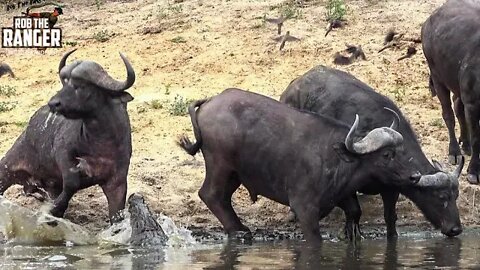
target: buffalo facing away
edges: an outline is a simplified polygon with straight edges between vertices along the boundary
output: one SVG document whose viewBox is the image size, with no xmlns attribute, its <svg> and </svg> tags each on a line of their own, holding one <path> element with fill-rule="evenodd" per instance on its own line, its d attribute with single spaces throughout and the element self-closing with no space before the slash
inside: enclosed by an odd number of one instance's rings
<svg viewBox="0 0 480 270">
<path fill-rule="evenodd" d="M 378 183 L 387 182 L 399 185 L 409 185 L 420 180 L 420 175 L 408 164 L 401 164 L 396 157 L 403 140 L 403 136 L 394 129 L 398 123 L 396 117 L 391 127 L 380 127 L 372 130 L 365 136 L 357 137 L 356 132 L 360 122 L 357 115 L 352 127 L 331 118 L 307 112 L 300 112 L 268 97 L 236 89 L 228 89 L 220 94 L 211 98 L 194 102 L 188 107 L 196 140 L 194 144 L 185 136 L 180 138 L 179 144 L 189 155 L 194 155 L 201 149 L 205 160 L 206 172 L 205 180 L 199 192 L 200 198 L 220 221 L 228 235 L 249 234 L 249 229 L 242 224 L 231 205 L 231 196 L 240 185 L 244 185 L 254 201 L 260 195 L 293 208 L 298 216 L 302 230 L 307 241 L 316 242 L 321 239 L 318 220 L 326 216 L 337 204 L 360 188 L 366 180 L 376 179 Z"/>
<path fill-rule="evenodd" d="M 480 76 L 479 69 L 480 53 L 478 49 L 480 32 L 479 24 L 480 2 L 472 0 L 449 0 L 432 14 L 422 26 L 422 41 L 423 51 L 428 63 L 430 71 L 430 88 L 433 95 L 437 95 L 442 107 L 442 115 L 448 129 L 449 137 L 449 159 L 451 163 L 456 164 L 461 153 L 459 142 L 461 143 L 464 153 L 472 156 L 467 172 L 467 178 L 470 183 L 479 184 L 480 164 L 479 154 L 480 148 L 480 86 L 479 82 Z M 450 96 L 450 90 L 453 94 L 455 112 L 460 126 L 460 137 L 458 142 L 455 135 L 455 119 Z"/>
<path fill-rule="evenodd" d="M 18 138 L 12 147 L 0 161 L 0 195 L 13 184 L 23 185 L 26 193 L 45 191 L 55 200 L 50 214 L 62 218 L 72 196 L 79 190 L 95 185 L 100 185 L 108 200 L 110 221 L 113 221 L 116 213 L 125 207 L 127 184 L 127 177 L 132 149 L 131 144 L 131 129 L 126 104 L 134 98 L 124 91 L 132 86 L 135 80 L 134 70 L 126 58 L 120 54 L 127 71 L 127 79 L 123 83 L 111 78 L 99 64 L 89 61 L 76 61 L 66 66 L 66 60 L 74 50 L 65 54 L 59 63 L 59 75 L 63 88 L 32 116 L 26 129 Z"/>
<path fill-rule="evenodd" d="M 384 126 L 391 121 L 389 114 L 379 113 L 385 107 L 389 108 L 396 112 L 400 118 L 397 130 L 401 133 L 404 139 L 404 151 L 397 153 L 396 160 L 402 164 L 407 164 L 411 168 L 420 172 L 423 176 L 416 185 L 404 185 L 400 187 L 381 184 L 376 179 L 364 179 L 363 186 L 359 191 L 366 194 L 381 194 L 383 201 L 385 222 L 387 226 L 387 237 L 397 237 L 396 224 L 397 216 L 395 206 L 400 193 L 412 200 L 420 209 L 431 223 L 445 234 L 449 236 L 454 236 L 463 232 L 456 202 L 459 193 L 458 186 L 458 178 L 463 166 L 463 158 L 455 173 L 449 174 L 442 172 L 440 166 L 433 166 L 425 156 L 418 141 L 414 131 L 397 106 L 388 98 L 378 93 L 373 89 L 350 74 L 339 70 L 319 65 L 292 81 L 281 96 L 280 101 L 294 108 L 313 112 L 332 117 L 341 121 L 347 122 L 357 113 L 363 121 L 358 128 L 359 134 L 367 134 L 370 130 Z M 352 195 L 338 205 L 346 213 L 346 233 L 348 237 L 352 238 L 352 231 L 357 230 L 361 214 L 361 210 L 356 194 Z"/>
</svg>

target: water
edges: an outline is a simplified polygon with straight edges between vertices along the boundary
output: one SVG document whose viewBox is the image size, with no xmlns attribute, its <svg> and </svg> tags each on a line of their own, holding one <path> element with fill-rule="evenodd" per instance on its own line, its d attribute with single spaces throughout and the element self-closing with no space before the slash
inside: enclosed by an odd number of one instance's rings
<svg viewBox="0 0 480 270">
<path fill-rule="evenodd" d="M 106 230 L 97 235 L 93 235 L 81 227 L 61 219 L 55 219 L 57 226 L 50 226 L 52 219 L 42 211 L 34 212 L 4 200 L 0 204 L 0 228 L 10 241 L 0 246 L 0 269 L 164 269 L 351 269 L 480 269 L 480 229 L 468 229 L 459 237 L 447 238 L 436 232 L 420 231 L 415 228 L 400 228 L 400 238 L 395 241 L 388 241 L 384 238 L 368 238 L 354 244 L 339 240 L 328 235 L 320 246 L 311 246 L 299 239 L 298 235 L 273 231 L 257 231 L 255 241 L 247 243 L 243 241 L 228 241 L 215 233 L 195 239 L 189 230 L 177 227 L 171 219 L 161 215 L 158 220 L 169 237 L 168 245 L 160 249 L 132 249 L 128 245 L 130 231 L 128 212 L 123 223 Z M 276 236 L 288 236 L 292 240 L 266 240 Z M 374 227 L 370 229 L 368 236 L 376 235 Z"/>
<path fill-rule="evenodd" d="M 4 255 L 0 259 L 0 269 L 7 269 L 349 269 L 471 269 L 480 268 L 480 236 L 477 231 L 468 233 L 463 236 L 449 239 L 441 236 L 432 238 L 401 237 L 396 241 L 386 241 L 386 239 L 366 239 L 354 245 L 343 242 L 326 241 L 319 247 L 312 247 L 302 241 L 296 240 L 270 241 L 262 241 L 249 244 L 227 241 L 217 244 L 213 243 L 187 247 L 169 247 L 162 250 L 152 251 L 141 249 L 118 248 L 104 249 L 97 246 L 51 247 L 18 246 L 12 247 L 0 246 L 0 252 Z"/>
</svg>

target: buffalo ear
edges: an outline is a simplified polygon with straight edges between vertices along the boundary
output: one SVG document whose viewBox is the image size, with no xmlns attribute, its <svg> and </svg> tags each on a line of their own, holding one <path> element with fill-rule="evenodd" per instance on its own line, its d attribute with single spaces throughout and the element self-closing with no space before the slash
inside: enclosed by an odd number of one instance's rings
<svg viewBox="0 0 480 270">
<path fill-rule="evenodd" d="M 133 100 L 134 98 L 127 92 L 122 92 L 120 93 L 115 95 L 114 99 L 117 101 L 119 101 L 121 103 L 125 103 L 125 104 Z"/>
<path fill-rule="evenodd" d="M 350 163 L 354 161 L 355 156 L 351 152 L 347 150 L 346 145 L 342 142 L 338 142 L 333 145 L 333 148 L 340 159 L 348 163 Z"/>
</svg>

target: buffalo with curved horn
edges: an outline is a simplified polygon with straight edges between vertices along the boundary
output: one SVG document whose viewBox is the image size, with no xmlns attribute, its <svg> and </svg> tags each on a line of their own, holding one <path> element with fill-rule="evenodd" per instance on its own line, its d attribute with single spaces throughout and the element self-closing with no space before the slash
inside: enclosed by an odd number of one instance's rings
<svg viewBox="0 0 480 270">
<path fill-rule="evenodd" d="M 231 205 L 231 196 L 240 185 L 245 186 L 253 201 L 260 195 L 293 208 L 298 215 L 301 227 L 307 241 L 315 242 L 320 239 L 318 220 L 324 217 L 340 202 L 360 188 L 367 181 L 374 178 L 378 184 L 387 183 L 400 186 L 411 185 L 419 180 L 419 174 L 407 164 L 400 164 L 396 157 L 396 152 L 402 148 L 403 140 L 402 135 L 394 130 L 396 119 L 392 127 L 380 127 L 372 130 L 365 136 L 360 137 L 358 141 L 354 138 L 359 122 L 358 114 L 352 126 L 322 115 L 298 111 L 270 98 L 238 89 L 227 89 L 218 95 L 209 99 L 196 101 L 188 107 L 196 142 L 192 143 L 186 136 L 181 137 L 178 143 L 189 155 L 194 155 L 201 149 L 205 159 L 206 171 L 205 180 L 199 192 L 200 198 L 220 221 L 229 236 L 250 235 L 248 228 L 242 224 Z M 379 142 L 367 145 L 375 141 Z"/>
<path fill-rule="evenodd" d="M 134 98 L 125 91 L 135 83 L 135 72 L 126 57 L 119 53 L 127 69 L 127 79 L 123 82 L 112 79 L 99 64 L 91 61 L 75 61 L 67 65 L 67 58 L 76 50 L 72 50 L 64 55 L 60 61 L 59 72 L 62 88 L 46 105 L 42 107 L 32 116 L 26 129 L 18 138 L 12 147 L 0 161 L 0 195 L 13 184 L 22 184 L 27 194 L 46 191 L 50 197 L 54 199 L 53 207 L 50 212 L 55 216 L 62 217 L 72 196 L 79 190 L 95 185 L 100 185 L 108 199 L 109 217 L 112 222 L 119 218 L 116 214 L 125 207 L 127 184 L 127 177 L 132 149 L 131 142 L 131 130 L 126 104 Z"/>
<path fill-rule="evenodd" d="M 389 238 L 397 236 L 396 225 L 397 216 L 395 206 L 400 193 L 412 200 L 420 209 L 428 220 L 443 233 L 448 236 L 455 236 L 462 232 L 462 228 L 456 203 L 458 196 L 458 178 L 463 167 L 463 160 L 453 174 L 446 173 L 435 161 L 431 164 L 424 154 L 414 131 L 397 106 L 388 98 L 380 94 L 373 89 L 350 74 L 339 70 L 320 65 L 313 68 L 291 82 L 281 96 L 280 101 L 285 103 L 291 107 L 332 117 L 341 121 L 349 121 L 354 114 L 359 114 L 364 121 L 356 124 L 356 133 L 361 134 L 366 134 L 377 128 L 391 124 L 391 118 L 390 114 L 378 113 L 385 108 L 394 114 L 396 120 L 390 127 L 402 134 L 404 150 L 397 152 L 396 158 L 402 167 L 404 163 L 418 171 L 418 182 L 411 185 L 399 187 L 388 184 L 380 184 L 374 179 L 365 179 L 364 185 L 358 192 L 371 195 L 380 194 L 383 200 L 385 222 L 387 226 L 387 234 Z M 360 228 L 359 223 L 362 211 L 355 193 L 338 204 L 346 214 L 345 234 L 348 238 L 353 239 L 360 235 Z M 380 142 L 376 140 L 365 140 L 355 143 L 348 139 L 345 144 L 352 150 L 360 151 Z M 387 130 L 378 133 L 378 137 L 390 137 L 393 141 L 397 137 Z M 292 211 L 290 217 L 295 218 Z"/>
</svg>

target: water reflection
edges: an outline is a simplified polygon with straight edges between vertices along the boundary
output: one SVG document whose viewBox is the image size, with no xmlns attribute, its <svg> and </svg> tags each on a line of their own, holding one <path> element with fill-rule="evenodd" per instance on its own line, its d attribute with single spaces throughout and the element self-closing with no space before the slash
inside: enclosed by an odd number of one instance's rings
<svg viewBox="0 0 480 270">
<path fill-rule="evenodd" d="M 282 242 L 276 245 L 271 243 L 256 243 L 249 247 L 230 242 L 226 243 L 219 254 L 213 254 L 216 258 L 209 258 L 215 262 L 202 269 L 233 269 L 252 266 L 266 269 L 274 265 L 266 264 L 264 258 L 276 254 L 277 264 L 273 269 L 297 269 L 301 270 L 312 269 L 385 269 L 411 268 L 448 269 L 470 268 L 476 266 L 477 262 L 480 257 L 476 252 L 480 247 L 477 241 L 463 240 L 468 242 L 467 247 L 462 247 L 462 238 L 448 238 L 440 237 L 432 239 L 403 239 L 388 241 L 384 239 L 376 240 L 367 240 L 354 244 L 340 242 L 336 243 L 326 242 L 319 246 L 310 246 L 304 242 Z M 256 251 L 257 261 L 241 258 L 250 256 L 248 249 Z M 207 256 L 203 255 L 196 259 L 209 260 Z M 465 255 L 462 260 L 462 249 Z M 473 257 L 466 255 L 474 253 Z"/>
<path fill-rule="evenodd" d="M 241 263 L 238 259 L 240 255 L 240 251 L 239 247 L 238 242 L 232 241 L 227 241 L 227 242 L 224 246 L 223 250 L 220 252 L 219 257 L 219 262 L 214 264 L 210 266 L 205 267 L 204 269 L 209 270 L 217 270 L 230 269 L 234 269 L 234 265 L 235 266 Z"/>
<path fill-rule="evenodd" d="M 459 263 L 461 258 L 462 242 L 459 238 L 446 238 L 444 239 L 435 241 L 434 246 L 430 249 L 426 249 L 424 253 L 425 259 L 432 263 L 434 268 L 443 268 L 448 267 L 452 269 L 458 269 L 460 265 Z"/>
<path fill-rule="evenodd" d="M 387 270 L 388 269 L 395 269 L 400 266 L 398 264 L 397 239 L 392 239 L 388 241 L 387 240 L 386 251 L 384 257 L 384 264 L 383 269 Z"/>
<path fill-rule="evenodd" d="M 163 250 L 155 249 L 120 249 L 103 254 L 105 255 L 109 254 L 112 258 L 112 262 L 110 266 L 110 270 L 119 270 L 127 268 L 134 270 L 139 270 L 143 269 L 148 270 L 158 269 L 161 264 L 165 262 L 165 253 Z"/>
<path fill-rule="evenodd" d="M 219 244 L 211 244 L 185 248 L 171 248 L 153 251 L 149 250 L 121 248 L 109 250 L 102 250 L 95 246 L 89 247 L 6 247 L 0 248 L 4 256 L 0 260 L 0 269 L 38 268 L 43 269 L 163 269 L 297 269 L 408 269 L 471 269 L 477 267 L 480 257 L 480 234 L 471 234 L 453 238 L 446 238 L 442 236 L 431 238 L 409 237 L 402 237 L 395 241 L 365 239 L 359 243 L 353 244 L 342 242 L 325 241 L 319 246 L 311 246 L 302 241 L 257 242 L 246 244 L 233 241 L 229 241 Z M 50 260 L 53 255 L 66 259 L 58 261 Z"/>
</svg>

